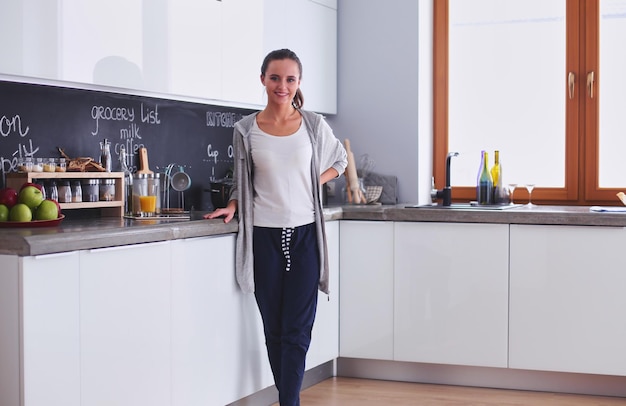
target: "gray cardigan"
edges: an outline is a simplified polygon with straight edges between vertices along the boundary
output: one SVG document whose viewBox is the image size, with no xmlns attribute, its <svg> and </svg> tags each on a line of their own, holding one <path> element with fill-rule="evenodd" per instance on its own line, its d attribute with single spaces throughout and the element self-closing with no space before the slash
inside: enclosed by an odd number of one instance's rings
<svg viewBox="0 0 626 406">
<path fill-rule="evenodd" d="M 252 241 L 253 227 L 253 178 L 249 134 L 258 113 L 254 113 L 245 117 L 235 124 L 233 137 L 234 157 L 234 181 L 229 200 L 237 199 L 238 203 L 237 211 L 239 220 L 236 247 L 236 278 L 241 289 L 245 292 L 254 292 L 254 278 Z M 329 294 L 329 270 L 327 254 L 326 234 L 324 224 L 321 197 L 320 177 L 322 172 L 332 167 L 341 175 L 347 166 L 347 155 L 342 143 L 335 137 L 330 127 L 325 121 L 321 115 L 308 111 L 300 110 L 311 140 L 313 150 L 311 167 L 314 198 L 314 209 L 321 268 L 320 272 L 319 289 L 325 293 Z"/>
</svg>

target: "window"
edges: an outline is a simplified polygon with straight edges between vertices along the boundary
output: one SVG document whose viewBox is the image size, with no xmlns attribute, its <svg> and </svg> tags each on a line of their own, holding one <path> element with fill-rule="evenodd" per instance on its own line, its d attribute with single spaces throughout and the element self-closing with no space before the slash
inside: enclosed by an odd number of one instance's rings
<svg viewBox="0 0 626 406">
<path fill-rule="evenodd" d="M 626 93 L 626 58 L 620 48 L 626 35 L 626 0 L 436 0 L 434 4 L 434 172 L 438 188 L 443 187 L 445 159 L 448 151 L 457 151 L 461 155 L 453 159 L 451 175 L 454 199 L 473 201 L 481 149 L 488 151 L 493 164 L 493 150 L 500 150 L 504 183 L 536 183 L 532 201 L 547 204 L 619 204 L 615 195 L 622 187 L 626 188 L 626 169 L 620 168 L 622 151 L 626 152 L 626 106 L 621 105 L 619 96 Z M 528 195 L 523 187 L 515 190 L 515 200 L 522 200 Z"/>
</svg>

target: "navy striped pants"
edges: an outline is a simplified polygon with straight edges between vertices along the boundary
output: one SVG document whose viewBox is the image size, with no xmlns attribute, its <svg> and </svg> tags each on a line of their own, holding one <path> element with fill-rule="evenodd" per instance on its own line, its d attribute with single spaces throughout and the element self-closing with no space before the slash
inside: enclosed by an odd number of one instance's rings
<svg viewBox="0 0 626 406">
<path fill-rule="evenodd" d="M 311 333 L 316 313 L 320 264 L 315 223 L 293 228 L 280 228 L 254 227 L 253 243 L 255 296 L 263 320 L 265 337 L 269 360 L 279 394 L 280 406 L 297 406 L 304 373 L 306 355 L 311 339 Z"/>
</svg>

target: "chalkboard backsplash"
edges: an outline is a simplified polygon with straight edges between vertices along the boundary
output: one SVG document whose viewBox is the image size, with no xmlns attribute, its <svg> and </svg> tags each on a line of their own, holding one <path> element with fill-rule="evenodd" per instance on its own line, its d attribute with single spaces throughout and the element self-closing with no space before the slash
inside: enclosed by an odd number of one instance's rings
<svg viewBox="0 0 626 406">
<path fill-rule="evenodd" d="M 211 181 L 222 179 L 232 167 L 232 137 L 234 123 L 252 110 L 149 97 L 27 83 L 0 81 L 0 161 L 3 175 L 8 172 L 16 171 L 19 159 L 25 157 L 41 158 L 60 157 L 57 147 L 61 148 L 71 157 L 91 157 L 98 161 L 100 154 L 100 142 L 107 138 L 111 143 L 112 171 L 120 171 L 118 156 L 121 145 L 130 153 L 129 164 L 134 173 L 137 169 L 139 148 L 147 147 L 150 169 L 156 172 L 164 172 L 169 164 L 181 165 L 191 178 L 191 186 L 185 193 L 185 205 L 187 210 L 192 206 L 199 210 L 211 210 L 210 193 L 206 192 Z"/>
</svg>

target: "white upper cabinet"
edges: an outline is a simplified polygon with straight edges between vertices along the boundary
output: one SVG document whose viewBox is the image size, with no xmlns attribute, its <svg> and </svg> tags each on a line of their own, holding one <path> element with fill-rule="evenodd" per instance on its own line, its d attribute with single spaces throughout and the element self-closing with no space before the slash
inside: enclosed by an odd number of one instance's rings
<svg viewBox="0 0 626 406">
<path fill-rule="evenodd" d="M 166 43 L 164 49 L 156 54 L 168 55 L 163 62 L 151 69 L 154 73 L 154 87 L 158 88 L 161 81 L 166 84 L 165 92 L 209 98 L 219 98 L 222 92 L 222 47 L 223 41 L 222 28 L 222 3 L 215 1 L 180 0 L 171 2 L 168 6 Z"/>
<path fill-rule="evenodd" d="M 110 0 L 106 2 L 87 2 L 80 0 L 25 0 L 21 2 L 1 2 L 0 13 L 6 23 L 0 25 L 0 43 L 5 57 L 0 60 L 0 74 L 4 74 L 90 84 L 231 102 L 253 107 L 262 107 L 266 99 L 260 79 L 260 67 L 264 55 L 272 49 L 289 47 L 298 53 L 303 62 L 305 79 L 302 85 L 307 109 L 329 113 L 336 113 L 336 55 L 337 19 L 336 0 L 306 0 L 158 0 L 147 2 L 140 0 Z"/>
<path fill-rule="evenodd" d="M 304 108 L 322 113 L 336 114 L 337 110 L 337 17 L 336 3 L 335 8 L 319 3 L 333 3 L 326 1 L 296 0 L 266 0 L 264 42 L 265 53 L 275 49 L 288 48 L 294 51 L 300 59 L 303 65 L 301 89 L 304 96 Z"/>
<path fill-rule="evenodd" d="M 337 0 L 308 0 L 310 1 L 330 8 L 336 10 L 337 8 Z"/>
</svg>

